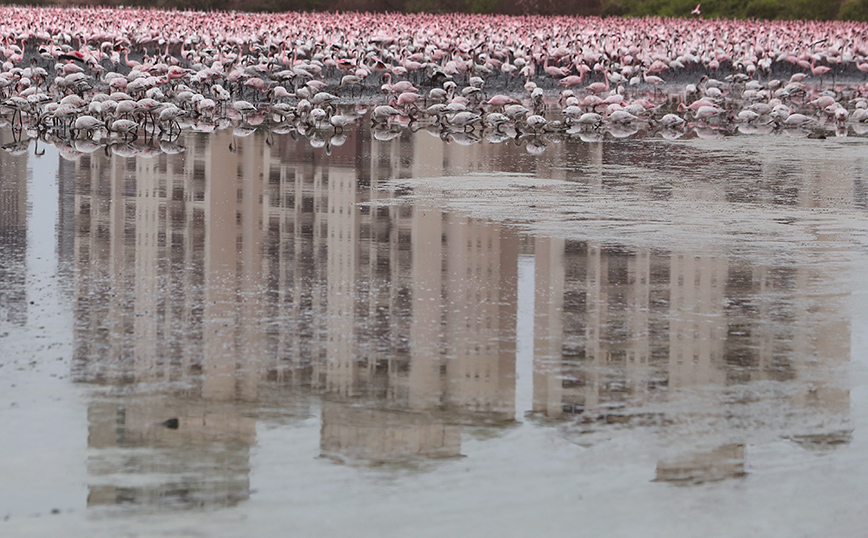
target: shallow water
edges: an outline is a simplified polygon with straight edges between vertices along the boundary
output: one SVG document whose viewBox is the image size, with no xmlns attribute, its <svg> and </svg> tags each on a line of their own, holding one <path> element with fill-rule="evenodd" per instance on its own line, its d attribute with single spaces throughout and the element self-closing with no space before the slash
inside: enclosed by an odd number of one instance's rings
<svg viewBox="0 0 868 538">
<path fill-rule="evenodd" d="M 269 535 L 460 536 L 596 535 L 601 536 L 861 536 L 868 520 L 868 292 L 868 140 L 857 138 L 728 137 L 723 139 L 554 141 L 538 156 L 518 144 L 447 143 L 423 130 L 379 141 L 366 127 L 320 149 L 286 135 L 183 134 L 184 153 L 128 158 L 96 151 L 67 161 L 52 145 L 41 155 L 0 153 L 0 422 L 4 430 L 0 514 L 1 535 L 174 536 Z"/>
</svg>

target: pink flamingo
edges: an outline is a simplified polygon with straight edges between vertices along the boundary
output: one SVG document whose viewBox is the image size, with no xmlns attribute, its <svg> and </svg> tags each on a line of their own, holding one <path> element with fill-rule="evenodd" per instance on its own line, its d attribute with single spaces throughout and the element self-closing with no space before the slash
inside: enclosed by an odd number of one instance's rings
<svg viewBox="0 0 868 538">
<path fill-rule="evenodd" d="M 549 65 L 549 61 L 550 57 L 546 54 L 545 61 L 543 68 L 545 73 L 552 77 L 557 78 L 561 78 L 566 76 L 570 73 L 568 69 Z"/>
<path fill-rule="evenodd" d="M 832 70 L 831 67 L 825 66 L 815 66 L 815 60 L 812 59 L 810 66 L 811 71 L 813 75 L 819 76 L 822 84 L 822 76 L 829 73 Z"/>
<path fill-rule="evenodd" d="M 558 84 L 565 87 L 570 88 L 581 85 L 583 81 L 583 75 L 569 75 L 559 80 Z"/>
<path fill-rule="evenodd" d="M 409 81 L 403 80 L 392 83 L 392 73 L 387 72 L 382 76 L 388 81 L 380 87 L 385 90 L 384 93 L 389 93 L 398 94 L 404 92 L 415 92 L 419 90 L 411 84 Z"/>
<path fill-rule="evenodd" d="M 601 82 L 596 82 L 589 84 L 584 88 L 594 93 L 601 93 L 605 92 L 609 90 L 610 86 L 608 75 L 608 71 L 604 71 L 604 77 L 605 83 Z"/>
</svg>

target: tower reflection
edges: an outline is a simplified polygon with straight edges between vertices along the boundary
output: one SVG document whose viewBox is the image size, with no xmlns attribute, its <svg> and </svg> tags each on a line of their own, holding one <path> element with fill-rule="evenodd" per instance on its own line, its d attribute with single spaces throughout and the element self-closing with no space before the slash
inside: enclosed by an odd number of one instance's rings
<svg viewBox="0 0 868 538">
<path fill-rule="evenodd" d="M 582 182 L 604 190 L 603 164 L 628 157 L 597 144 L 584 145 L 573 154 L 581 163 L 567 172 L 554 167 L 535 170 L 521 148 L 480 144 L 472 146 L 433 144 L 424 132 L 379 142 L 363 129 L 352 133 L 328 155 L 288 136 L 236 138 L 227 132 L 184 136 L 185 154 L 130 158 L 92 153 L 76 160 L 74 207 L 75 376 L 95 389 L 89 415 L 90 505 L 126 503 L 142 507 L 225 506 L 250 496 L 251 449 L 257 442 L 257 425 L 280 414 L 282 423 L 320 416 L 320 454 L 337 460 L 367 464 L 412 462 L 460 456 L 466 426 L 482 426 L 496 432 L 515 424 L 518 259 L 521 248 L 532 249 L 536 262 L 532 413 L 547 420 L 569 420 L 581 425 L 654 425 L 668 441 L 657 468 L 657 479 L 689 483 L 744 474 L 746 443 L 765 429 L 805 444 L 823 444 L 845 431 L 850 397 L 827 372 L 849 360 L 849 324 L 841 309 L 844 296 L 823 286 L 829 279 L 821 267 L 783 262 L 756 263 L 740 257 L 537 236 L 523 248 L 515 227 L 444 210 L 435 204 L 409 203 L 389 179 L 508 168 Z M 818 203 L 841 194 L 809 184 L 785 199 L 794 204 Z M 799 409 L 783 418 L 755 417 L 762 406 Z M 704 437 L 684 425 L 717 421 L 717 434 Z M 743 195 L 694 188 L 694 197 Z M 565 158 L 569 150 L 556 147 L 548 154 Z M 674 193 L 654 190 L 649 197 L 668 197 Z M 655 167 L 654 154 L 638 155 Z M 822 240 L 813 254 L 823 256 Z"/>
<path fill-rule="evenodd" d="M 808 223 L 807 231 L 818 238 L 801 253 L 786 253 L 764 264 L 746 258 L 538 237 L 536 241 L 536 295 L 533 412 L 550 419 L 564 419 L 578 414 L 582 422 L 661 424 L 671 440 L 657 468 L 658 480 L 691 483 L 744 475 L 745 440 L 768 434 L 794 438 L 802 445 L 829 446 L 848 441 L 849 393 L 836 377 L 850 357 L 850 326 L 840 281 L 822 264 L 805 264 L 801 259 L 833 259 L 839 254 L 831 244 L 847 238 Z M 839 200 L 855 198 L 848 181 L 817 168 L 785 172 L 768 162 L 760 166 L 768 191 L 751 192 L 751 198 L 770 197 L 778 203 L 806 207 L 835 207 Z M 705 184 L 688 198 L 725 200 L 745 195 L 726 192 L 728 185 Z M 790 183 L 784 198 L 778 196 L 785 178 Z"/>
<path fill-rule="evenodd" d="M 24 324 L 27 314 L 27 305 L 25 285 L 25 262 L 27 246 L 27 156 L 0 152 L 0 214 L 0 245 L 2 245 L 2 256 L 0 256 L 0 324 L 7 323 L 19 326 Z M 0 132 L 0 145 L 5 145 L 14 141 L 11 131 L 3 128 Z"/>
</svg>

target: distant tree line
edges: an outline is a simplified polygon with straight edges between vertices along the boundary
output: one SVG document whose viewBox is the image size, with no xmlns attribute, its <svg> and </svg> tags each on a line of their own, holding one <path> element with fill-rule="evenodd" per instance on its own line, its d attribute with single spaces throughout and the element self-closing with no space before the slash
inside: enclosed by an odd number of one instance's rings
<svg viewBox="0 0 868 538">
<path fill-rule="evenodd" d="M 701 2 L 701 17 L 706 18 L 717 18 L 785 20 L 835 20 L 868 21 L 868 0 L 607 0 L 603 15 L 640 16 L 690 17 L 693 9 Z"/>
<path fill-rule="evenodd" d="M 273 11 L 317 11 L 322 10 L 386 12 L 420 12 L 441 13 L 450 12 L 554 15 L 559 14 L 574 15 L 691 17 L 697 3 L 701 1 L 701 14 L 702 18 L 770 19 L 793 20 L 835 20 L 868 21 L 868 0 L 44 0 L 16 1 L 0 0 L 0 3 L 56 5 L 103 5 L 110 6 L 127 5 L 145 7 L 206 10 Z"/>
</svg>

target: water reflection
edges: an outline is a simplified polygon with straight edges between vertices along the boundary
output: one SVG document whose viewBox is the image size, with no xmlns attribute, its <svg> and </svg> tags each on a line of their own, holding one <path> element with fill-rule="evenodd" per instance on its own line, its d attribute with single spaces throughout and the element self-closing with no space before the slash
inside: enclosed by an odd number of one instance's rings
<svg viewBox="0 0 868 538">
<path fill-rule="evenodd" d="M 606 428 L 651 428 L 662 439 L 656 480 L 694 483 L 744 475 L 748 445 L 776 437 L 817 444 L 831 438 L 847 442 L 849 395 L 835 377 L 850 358 L 849 322 L 843 309 L 847 276 L 778 252 L 768 264 L 740 256 L 544 236 L 522 237 L 513 226 L 404 200 L 405 190 L 388 181 L 394 178 L 508 170 L 576 181 L 654 200 L 680 198 L 820 207 L 856 197 L 853 176 L 830 173 L 822 190 L 776 161 L 731 159 L 734 167 L 763 181 L 687 183 L 684 189 L 630 182 L 630 168 L 697 173 L 722 163 L 698 159 L 692 148 L 568 143 L 549 146 L 548 161 L 534 160 L 521 146 L 445 143 L 424 132 L 381 138 L 364 129 L 347 133 L 325 152 L 288 136 L 240 136 L 229 131 L 181 136 L 186 151 L 146 158 L 94 152 L 60 168 L 61 205 L 75 217 L 61 220 L 59 236 L 75 238 L 70 256 L 75 320 L 74 378 L 93 389 L 88 436 L 89 506 L 127 504 L 148 509 L 229 506 L 250 497 L 251 450 L 257 444 L 257 423 L 284 424 L 320 418 L 320 455 L 348 464 L 410 464 L 462 456 L 462 432 L 483 427 L 490 436 L 516 424 L 516 343 L 520 254 L 534 256 L 533 407 L 517 411 L 581 444 L 599 442 L 595 435 Z M 23 157 L 2 155 L 3 230 L 3 315 L 14 321 L 27 306 L 13 279 L 23 251 Z M 820 259 L 834 237 L 818 229 L 818 241 L 804 248 Z"/>
<path fill-rule="evenodd" d="M 179 391 L 163 391 L 152 395 L 133 394 L 121 399 L 99 399 L 90 404 L 88 412 L 89 483 L 87 506 L 120 505 L 148 506 L 161 509 L 186 509 L 210 506 L 230 506 L 249 498 L 250 448 L 255 442 L 255 418 L 243 415 L 242 404 L 235 402 L 220 404 L 196 394 L 186 395 Z"/>
<path fill-rule="evenodd" d="M 793 266 L 757 266 L 726 259 L 640 249 L 628 250 L 568 240 L 537 239 L 537 305 L 535 359 L 549 380 L 535 383 L 537 411 L 551 417 L 593 409 L 619 410 L 653 400 L 663 389 L 668 399 L 688 387 L 728 387 L 766 380 L 784 382 L 798 379 L 802 369 L 814 376 L 813 362 L 821 359 L 824 369 L 839 367 L 849 356 L 849 327 L 842 315 L 842 295 L 806 296 L 814 283 L 828 278 L 824 270 Z M 846 410 L 846 392 L 831 389 L 828 393 L 812 385 L 810 401 L 825 409 Z"/>
<path fill-rule="evenodd" d="M 816 283 L 830 278 L 825 268 L 818 270 L 794 265 L 760 266 L 729 259 L 641 249 L 616 248 L 585 242 L 537 238 L 536 245 L 537 266 L 534 375 L 534 412 L 553 419 L 579 413 L 582 433 L 593 432 L 596 424 L 665 425 L 669 445 L 657 467 L 657 480 L 692 483 L 744 475 L 745 441 L 798 431 L 825 432 L 818 437 L 846 435 L 850 393 L 835 379 L 850 356 L 849 324 L 841 312 L 846 308 L 841 294 L 811 295 Z"/>
<path fill-rule="evenodd" d="M 0 207 L 0 322 L 7 322 L 21 326 L 26 319 L 27 303 L 24 282 L 26 273 L 25 264 L 27 245 L 27 215 L 26 208 L 27 184 L 26 156 L 4 152 L 0 152 Z M 12 141 L 12 133 L 7 130 L 0 130 L 0 145 L 4 145 Z"/>
</svg>

